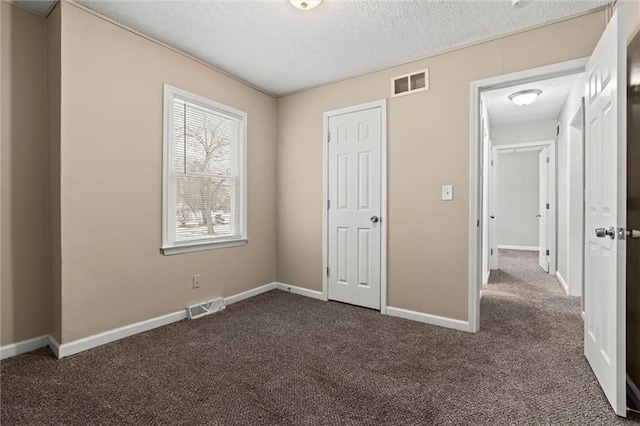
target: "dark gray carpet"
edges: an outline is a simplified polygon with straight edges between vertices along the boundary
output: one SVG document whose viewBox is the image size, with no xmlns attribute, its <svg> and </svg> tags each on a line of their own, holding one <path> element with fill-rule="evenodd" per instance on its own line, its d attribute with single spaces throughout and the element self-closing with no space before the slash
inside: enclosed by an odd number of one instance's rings
<svg viewBox="0 0 640 426">
<path fill-rule="evenodd" d="M 556 280 L 539 271 L 531 254 L 503 252 L 500 271 L 485 289 L 482 301 L 482 331 L 475 335 L 381 315 L 377 312 L 332 302 L 326 303 L 276 290 L 234 305 L 219 313 L 194 321 L 186 320 L 57 361 L 46 348 L 1 362 L 1 425 L 76 424 L 248 425 L 267 424 L 314 425 L 549 424 L 625 424 L 610 409 L 582 354 L 582 328 L 578 299 L 566 297 Z"/>
</svg>

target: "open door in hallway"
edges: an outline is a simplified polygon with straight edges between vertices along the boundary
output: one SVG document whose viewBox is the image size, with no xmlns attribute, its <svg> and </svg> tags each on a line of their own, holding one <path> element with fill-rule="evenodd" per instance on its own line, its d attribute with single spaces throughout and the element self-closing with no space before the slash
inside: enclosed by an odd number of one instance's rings
<svg viewBox="0 0 640 426">
<path fill-rule="evenodd" d="M 624 10 L 620 9 L 613 16 L 586 67 L 586 134 L 585 207 L 586 211 L 585 248 L 585 309 L 584 336 L 585 354 L 600 384 L 616 413 L 621 416 L 626 416 L 626 393 L 625 388 L 626 366 L 626 305 L 626 270 L 626 255 L 625 232 L 617 232 L 626 226 L 626 44 Z"/>
</svg>

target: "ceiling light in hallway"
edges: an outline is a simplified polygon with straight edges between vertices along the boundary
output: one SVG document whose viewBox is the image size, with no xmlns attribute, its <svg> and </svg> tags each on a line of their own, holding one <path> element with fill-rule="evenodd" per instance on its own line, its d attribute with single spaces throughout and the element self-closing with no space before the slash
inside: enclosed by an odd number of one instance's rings
<svg viewBox="0 0 640 426">
<path fill-rule="evenodd" d="M 320 4 L 322 0 L 289 0 L 292 5 L 297 8 L 303 10 L 309 10 L 314 8 Z"/>
<path fill-rule="evenodd" d="M 528 105 L 534 102 L 541 93 L 541 91 L 535 89 L 533 90 L 526 90 L 517 92 L 509 95 L 509 99 L 517 105 L 522 106 Z"/>
</svg>

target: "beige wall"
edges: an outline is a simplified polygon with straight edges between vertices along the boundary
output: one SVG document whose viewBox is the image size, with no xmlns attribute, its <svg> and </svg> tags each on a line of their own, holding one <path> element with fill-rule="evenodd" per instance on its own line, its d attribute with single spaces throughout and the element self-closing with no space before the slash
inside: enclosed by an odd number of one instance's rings
<svg viewBox="0 0 640 426">
<path fill-rule="evenodd" d="M 229 296 L 276 280 L 275 224 L 276 106 L 275 99 L 169 49 L 106 21 L 64 1 L 62 5 L 61 219 L 62 265 L 62 343 L 183 309 L 187 305 L 219 296 Z M 250 241 L 246 246 L 171 256 L 161 255 L 162 107 L 163 82 L 248 112 L 248 234 Z M 193 274 L 201 274 L 201 289 L 192 289 Z"/>
<path fill-rule="evenodd" d="M 627 39 L 630 43 L 640 29 L 640 0 L 618 0 L 613 8 L 616 9 L 622 6 L 626 9 L 627 13 Z"/>
<path fill-rule="evenodd" d="M 45 64 L 45 27 L 43 18 L 6 2 L 1 2 L 1 83 L 2 87 L 1 110 L 1 219 L 2 234 L 1 263 L 1 331 L 0 344 L 5 345 L 49 333 L 50 302 L 49 298 L 47 197 L 46 85 Z"/>
<path fill-rule="evenodd" d="M 278 281 L 321 291 L 322 281 L 321 230 L 322 218 L 322 112 L 388 97 L 390 77 L 429 67 L 432 87 L 429 91 L 388 100 L 388 305 L 463 320 L 467 319 L 468 297 L 469 127 L 469 85 L 471 81 L 590 55 L 605 26 L 605 13 L 601 11 L 566 21 L 363 76 L 305 91 L 278 99 L 277 192 L 277 269 Z M 440 202 L 442 184 L 454 184 L 454 202 Z"/>
<path fill-rule="evenodd" d="M 61 83 L 61 8 L 58 4 L 46 19 L 47 43 L 46 59 L 47 63 L 47 129 L 49 168 L 48 172 L 49 206 L 49 245 L 50 265 L 51 307 L 50 330 L 52 335 L 60 342 L 61 336 L 61 270 L 62 266 L 61 259 L 61 231 L 60 178 L 61 174 L 60 167 L 60 155 Z"/>
</svg>

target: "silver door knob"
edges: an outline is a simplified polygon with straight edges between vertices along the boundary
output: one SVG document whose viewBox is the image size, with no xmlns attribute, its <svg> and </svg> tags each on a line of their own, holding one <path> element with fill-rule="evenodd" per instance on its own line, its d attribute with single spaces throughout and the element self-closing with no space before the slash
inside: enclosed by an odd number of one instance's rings
<svg viewBox="0 0 640 426">
<path fill-rule="evenodd" d="M 597 228 L 595 231 L 597 237 L 602 238 L 608 236 L 612 239 L 616 238 L 615 237 L 615 228 L 613 227 L 608 228 L 610 229 L 601 228 Z"/>
<path fill-rule="evenodd" d="M 372 216 L 370 220 L 371 220 L 371 222 L 375 223 L 379 222 L 379 218 L 376 216 Z"/>
</svg>

